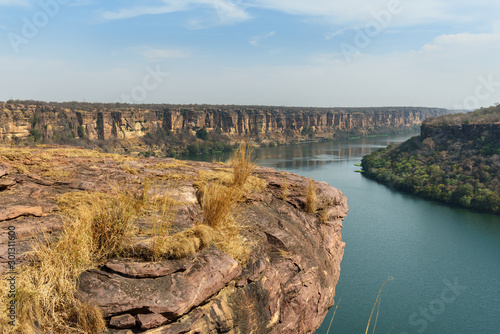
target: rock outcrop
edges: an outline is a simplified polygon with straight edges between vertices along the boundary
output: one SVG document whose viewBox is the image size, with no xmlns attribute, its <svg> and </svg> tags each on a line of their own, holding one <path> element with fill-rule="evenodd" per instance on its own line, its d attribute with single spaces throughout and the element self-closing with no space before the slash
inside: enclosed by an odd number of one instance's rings
<svg viewBox="0 0 500 334">
<path fill-rule="evenodd" d="M 226 253 L 211 245 L 184 259 L 149 262 L 139 258 L 112 258 L 97 269 L 88 271 L 80 276 L 78 298 L 101 308 L 111 333 L 226 333 L 313 333 L 320 325 L 328 310 L 333 304 L 344 248 L 341 236 L 342 221 L 348 211 L 346 198 L 340 191 L 325 183 L 316 182 L 318 199 L 318 213 L 305 213 L 305 194 L 309 180 L 290 173 L 278 172 L 273 169 L 258 167 L 253 175 L 265 181 L 265 189 L 246 192 L 242 212 L 236 220 L 244 227 L 241 232 L 251 250 L 250 260 L 243 267 Z M 7 235 L 9 227 L 14 228 L 17 235 L 16 246 L 16 267 L 20 267 L 25 259 L 23 254 L 32 248 L 34 237 L 56 239 L 63 223 L 56 199 L 61 195 L 69 192 L 86 191 L 110 192 L 125 188 L 129 193 L 140 193 L 145 179 L 154 180 L 154 189 L 170 189 L 182 205 L 171 227 L 176 232 L 196 225 L 202 212 L 197 199 L 194 181 L 200 173 L 221 173 L 228 166 L 199 162 L 184 162 L 171 159 L 146 158 L 138 159 L 73 149 L 28 149 L 0 147 L 0 181 L 8 178 L 10 186 L 0 189 L 0 271 L 7 271 Z M 137 242 L 144 241 L 146 231 L 150 229 L 146 222 L 140 221 Z M 288 187 L 288 195 L 283 199 L 283 187 Z"/>
<path fill-rule="evenodd" d="M 115 139 L 133 140 L 155 132 L 159 129 L 175 132 L 184 131 L 194 131 L 205 128 L 209 131 L 216 131 L 235 139 L 250 137 L 258 140 L 285 143 L 295 141 L 327 139 L 415 130 L 427 117 L 435 117 L 446 113 L 446 109 L 409 107 L 367 108 L 313 108 L 230 106 L 188 106 L 166 105 L 136 106 L 129 105 L 70 103 L 16 104 L 0 103 L 0 139 L 7 143 L 32 135 L 47 139 L 74 138 L 85 138 L 91 141 Z"/>
</svg>

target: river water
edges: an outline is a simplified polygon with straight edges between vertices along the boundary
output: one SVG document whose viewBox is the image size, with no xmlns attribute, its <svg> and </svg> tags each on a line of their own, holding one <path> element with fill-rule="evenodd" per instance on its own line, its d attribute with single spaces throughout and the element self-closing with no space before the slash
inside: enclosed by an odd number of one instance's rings
<svg viewBox="0 0 500 334">
<path fill-rule="evenodd" d="M 319 143 L 311 143 L 259 149 L 255 151 L 260 165 L 288 171 L 320 181 L 324 181 L 341 190 L 347 197 L 350 210 L 343 224 L 342 236 L 346 244 L 339 282 L 336 289 L 335 303 L 339 305 L 329 333 L 364 333 L 374 303 L 380 288 L 385 280 L 391 276 L 382 293 L 376 333 L 440 333 L 500 333 L 500 217 L 447 206 L 394 191 L 355 172 L 363 156 L 381 147 L 406 140 L 408 134 Z M 317 334 L 326 334 L 334 307 L 330 311 Z M 202 158 L 211 161 L 213 157 L 206 156 Z M 375 324 L 375 313 L 371 323 Z M 214 157 L 223 160 L 225 156 Z"/>
</svg>

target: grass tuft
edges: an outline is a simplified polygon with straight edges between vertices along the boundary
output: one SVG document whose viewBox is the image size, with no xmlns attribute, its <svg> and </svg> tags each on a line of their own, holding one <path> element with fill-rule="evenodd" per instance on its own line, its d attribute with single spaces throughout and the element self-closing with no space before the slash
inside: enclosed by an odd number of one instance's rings
<svg viewBox="0 0 500 334">
<path fill-rule="evenodd" d="M 317 189 L 312 179 L 309 179 L 309 182 L 307 187 L 306 196 L 306 212 L 310 213 L 314 213 L 317 209 L 317 195 L 316 193 Z"/>
<path fill-rule="evenodd" d="M 212 228 L 208 226 L 200 224 L 190 229 L 171 235 L 167 235 L 159 236 L 154 239 L 152 248 L 153 254 L 153 259 L 156 260 L 162 258 L 172 258 L 177 259 L 186 257 L 194 254 L 209 245 L 212 241 L 214 236 L 214 232 Z"/>
<path fill-rule="evenodd" d="M 233 184 L 237 186 L 243 186 L 249 177 L 255 169 L 255 163 L 251 160 L 252 150 L 247 142 L 240 144 L 239 148 L 235 151 L 233 155 L 231 164 L 233 169 Z"/>
<path fill-rule="evenodd" d="M 243 198 L 243 190 L 236 185 L 226 186 L 219 181 L 215 181 L 206 185 L 202 191 L 201 199 L 202 211 L 202 224 L 208 225 L 214 229 L 213 240 L 215 246 L 235 259 L 239 262 L 241 266 L 245 266 L 250 256 L 250 249 L 241 234 L 242 226 L 236 221 L 236 217 L 240 210 L 240 202 Z"/>
<path fill-rule="evenodd" d="M 289 195 L 289 185 L 287 181 L 286 176 L 283 181 L 282 188 L 281 199 L 283 200 L 287 200 Z"/>
<path fill-rule="evenodd" d="M 236 210 L 243 195 L 241 188 L 234 186 L 226 186 L 221 183 L 216 181 L 207 184 L 202 191 L 202 204 L 203 223 L 213 228 L 217 228 L 227 223 L 228 219 L 232 216 L 232 213 Z"/>
</svg>

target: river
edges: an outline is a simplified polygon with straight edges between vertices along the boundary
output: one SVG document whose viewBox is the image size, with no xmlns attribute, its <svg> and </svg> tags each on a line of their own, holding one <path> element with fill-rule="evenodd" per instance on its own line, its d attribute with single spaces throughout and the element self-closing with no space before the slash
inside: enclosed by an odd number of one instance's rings
<svg viewBox="0 0 500 334">
<path fill-rule="evenodd" d="M 362 156 L 389 144 L 407 140 L 408 135 L 390 136 L 262 148 L 255 151 L 259 165 L 285 170 L 320 181 L 324 181 L 341 190 L 347 197 L 350 210 L 344 222 L 342 236 L 346 244 L 335 301 L 339 306 L 329 333 L 364 333 L 374 303 L 381 286 L 388 277 L 392 277 L 383 290 L 377 324 L 376 333 L 406 334 L 411 333 L 453 334 L 462 333 L 500 333 L 500 217 L 451 207 L 392 190 L 363 176 L 355 165 L 361 162 Z M 317 334 L 326 334 L 334 307 L 330 311 Z M 204 160 L 212 161 L 213 157 L 205 155 Z M 214 158 L 224 160 L 225 155 Z"/>
</svg>

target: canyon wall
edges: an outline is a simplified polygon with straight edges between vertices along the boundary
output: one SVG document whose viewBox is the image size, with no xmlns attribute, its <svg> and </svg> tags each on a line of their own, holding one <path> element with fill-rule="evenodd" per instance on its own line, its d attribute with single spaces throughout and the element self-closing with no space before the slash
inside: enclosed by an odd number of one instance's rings
<svg viewBox="0 0 500 334">
<path fill-rule="evenodd" d="M 205 127 L 208 132 L 215 131 L 228 135 L 233 139 L 248 137 L 260 140 L 271 140 L 280 143 L 295 141 L 327 139 L 415 130 L 427 117 L 435 117 L 446 113 L 446 109 L 409 107 L 367 108 L 315 108 L 216 106 L 185 106 L 157 105 L 139 106 L 106 104 L 96 107 L 92 104 L 76 103 L 48 103 L 38 104 L 0 103 L 0 140 L 6 142 L 31 136 L 38 136 L 44 139 L 60 139 L 64 136 L 92 140 L 127 139 L 141 138 L 148 133 L 153 134 L 160 128 L 171 132 L 188 131 L 193 132 Z"/>
</svg>

